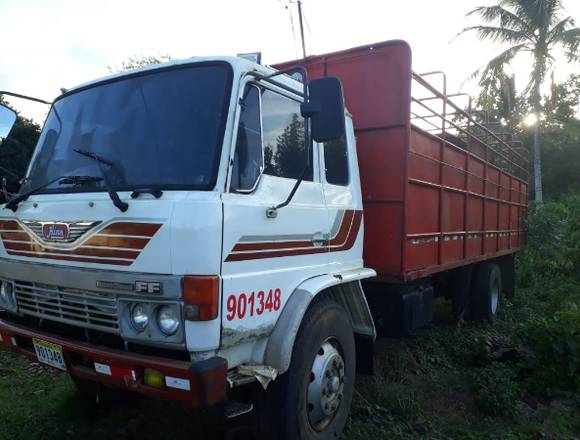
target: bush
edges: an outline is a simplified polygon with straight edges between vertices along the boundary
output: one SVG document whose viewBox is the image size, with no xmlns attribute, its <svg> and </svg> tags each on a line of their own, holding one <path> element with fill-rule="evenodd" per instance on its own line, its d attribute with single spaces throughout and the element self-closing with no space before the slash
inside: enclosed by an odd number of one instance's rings
<svg viewBox="0 0 580 440">
<path fill-rule="evenodd" d="M 505 416 L 513 416 L 516 410 L 521 391 L 519 384 L 515 380 L 517 371 L 510 366 L 497 363 L 494 363 L 489 366 L 475 370 L 473 374 L 472 381 L 473 389 L 476 396 L 476 402 L 481 411 L 486 414 L 494 416 L 502 415 Z"/>
<path fill-rule="evenodd" d="M 549 397 L 560 395 L 567 396 L 580 392 L 580 305 L 570 302 L 566 311 L 557 312 L 552 318 L 533 319 L 524 325 L 520 333 L 521 340 L 532 350 L 535 355 L 530 366 L 531 370 L 530 387 L 532 391 Z"/>
<path fill-rule="evenodd" d="M 580 279 L 580 272 L 576 269 L 580 267 L 580 195 L 576 194 L 565 197 L 559 201 L 553 201 L 545 202 L 541 205 L 531 204 L 527 221 L 528 245 L 527 249 L 519 254 L 516 263 L 518 283 L 522 288 L 532 285 L 543 277 L 568 276 Z"/>
</svg>

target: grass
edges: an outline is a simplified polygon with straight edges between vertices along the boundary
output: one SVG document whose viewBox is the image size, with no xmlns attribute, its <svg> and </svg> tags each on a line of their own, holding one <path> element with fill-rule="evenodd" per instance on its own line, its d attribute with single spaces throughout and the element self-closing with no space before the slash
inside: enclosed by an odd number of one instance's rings
<svg viewBox="0 0 580 440">
<path fill-rule="evenodd" d="M 558 439 L 580 439 L 580 395 L 563 391 L 551 397 L 533 394 L 534 385 L 532 373 L 529 369 L 531 358 L 530 348 L 521 342 L 520 334 L 530 320 L 550 316 L 558 304 L 550 293 L 551 287 L 560 286 L 563 280 L 553 280 L 554 286 L 549 282 L 542 285 L 520 290 L 513 302 L 505 301 L 499 319 L 492 325 L 485 323 L 471 324 L 459 328 L 445 317 L 450 315 L 447 304 L 439 303 L 437 324 L 434 328 L 420 333 L 415 339 L 399 340 L 378 340 L 377 375 L 370 377 L 359 377 L 352 413 L 344 437 L 349 440 L 366 440 L 370 438 L 407 439 L 423 438 L 436 439 L 522 439 L 535 438 Z M 579 293 L 567 291 L 566 296 Z"/>
<path fill-rule="evenodd" d="M 518 336 L 528 321 L 550 315 L 562 304 L 550 292 L 557 291 L 557 296 L 578 294 L 577 285 L 562 287 L 563 280 L 553 280 L 520 290 L 513 302 L 503 301 L 500 318 L 493 324 L 468 324 L 459 328 L 450 319 L 449 304 L 438 302 L 437 318 L 434 328 L 420 332 L 416 338 L 399 340 L 379 339 L 376 346 L 376 375 L 359 377 L 350 418 L 343 438 L 348 440 L 389 439 L 525 439 L 529 438 L 572 439 L 580 437 L 580 396 L 573 393 L 548 396 L 533 394 L 530 390 L 529 353 Z M 210 414 L 192 411 L 177 405 L 138 398 L 119 402 L 112 406 L 96 408 L 78 398 L 73 385 L 67 375 L 45 369 L 22 358 L 5 352 L 0 352 L 0 439 L 12 440 L 93 439 L 159 439 L 222 438 L 224 427 Z"/>
</svg>

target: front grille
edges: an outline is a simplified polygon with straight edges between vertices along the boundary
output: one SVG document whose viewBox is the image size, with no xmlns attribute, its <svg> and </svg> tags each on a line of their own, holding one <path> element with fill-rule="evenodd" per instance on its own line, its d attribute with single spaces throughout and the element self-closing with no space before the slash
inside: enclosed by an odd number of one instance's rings
<svg viewBox="0 0 580 440">
<path fill-rule="evenodd" d="M 117 300 L 113 296 L 97 292 L 65 288 L 43 284 L 20 281 L 15 281 L 15 289 L 19 310 L 22 314 L 96 330 L 118 334 L 119 330 Z"/>
<path fill-rule="evenodd" d="M 87 232 L 102 222 L 97 221 L 93 222 L 88 221 L 74 222 L 51 222 L 29 221 L 22 221 L 41 241 L 50 242 L 71 243 L 75 241 Z M 67 240 L 56 240 L 46 239 L 43 234 L 43 225 L 46 223 L 64 223 L 68 224 L 69 230 L 69 234 Z"/>
</svg>

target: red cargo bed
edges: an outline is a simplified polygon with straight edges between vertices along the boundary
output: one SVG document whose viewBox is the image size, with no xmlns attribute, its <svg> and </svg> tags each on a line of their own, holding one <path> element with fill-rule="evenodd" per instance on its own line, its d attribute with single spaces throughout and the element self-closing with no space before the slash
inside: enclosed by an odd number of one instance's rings
<svg viewBox="0 0 580 440">
<path fill-rule="evenodd" d="M 280 64 L 274 67 L 282 68 L 298 64 L 306 65 L 310 79 L 322 76 L 336 76 L 342 81 L 347 109 L 353 114 L 364 204 L 365 241 L 364 246 L 365 265 L 376 270 L 384 280 L 407 281 L 471 263 L 512 253 L 525 246 L 524 220 L 527 212 L 529 160 L 525 151 L 496 125 L 484 122 L 484 114 L 475 119 L 470 100 L 463 94 L 447 94 L 444 74 L 436 71 L 421 75 L 412 72 L 410 47 L 403 41 L 389 41 Z M 434 78 L 442 85 L 436 89 L 425 78 Z"/>
</svg>

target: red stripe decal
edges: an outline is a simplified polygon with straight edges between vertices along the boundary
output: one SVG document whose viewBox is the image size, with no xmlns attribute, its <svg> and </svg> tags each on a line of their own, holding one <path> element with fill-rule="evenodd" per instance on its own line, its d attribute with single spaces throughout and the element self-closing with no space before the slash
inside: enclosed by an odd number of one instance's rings
<svg viewBox="0 0 580 440">
<path fill-rule="evenodd" d="M 18 222 L 11 220 L 0 220 L 0 229 L 7 231 L 0 233 L 5 249 L 9 255 L 35 258 L 126 266 L 131 265 L 163 224 L 145 223 L 116 222 L 99 231 L 81 246 L 74 249 L 66 249 L 47 247 L 40 244 L 33 237 L 20 226 Z M 141 236 L 149 238 L 122 237 L 108 237 L 101 234 L 110 234 L 130 236 Z M 116 248 L 117 249 L 105 249 L 104 247 Z M 117 248 L 130 248 L 129 250 Z"/>
<path fill-rule="evenodd" d="M 99 257 L 131 259 L 137 258 L 140 252 L 138 251 L 132 251 L 109 249 L 98 249 L 81 247 L 77 249 L 73 250 L 47 249 L 38 244 L 30 242 L 7 242 L 5 244 L 5 248 L 11 250 L 33 252 L 38 254 L 49 253 L 67 255 L 73 255 Z"/>
<path fill-rule="evenodd" d="M 331 246 L 315 247 L 312 245 L 308 247 L 301 245 L 307 242 L 273 242 L 236 244 L 231 252 L 224 261 L 228 262 L 281 257 L 343 251 L 351 249 L 356 241 L 362 220 L 362 211 L 345 211 L 341 225 L 337 234 L 327 245 Z M 235 253 L 242 250 L 255 250 L 259 252 Z M 291 244 L 294 249 L 289 249 Z M 301 249 L 296 249 L 298 247 L 304 247 Z"/>
<path fill-rule="evenodd" d="M 114 237 L 110 237 L 95 235 L 83 244 L 94 246 L 102 246 L 120 248 L 143 249 L 147 245 L 150 240 L 149 238 L 136 238 Z"/>
<path fill-rule="evenodd" d="M 3 240 L 12 240 L 25 241 L 29 241 L 30 237 L 27 232 L 21 231 L 23 232 L 3 232 L 0 234 Z"/>
<path fill-rule="evenodd" d="M 15 221 L 11 220 L 2 220 L 4 221 L 0 221 L 0 229 L 5 230 L 20 230 L 22 229 L 19 224 Z"/>
<path fill-rule="evenodd" d="M 43 254 L 30 254 L 8 250 L 8 255 L 21 256 L 31 258 L 37 258 L 68 261 L 82 262 L 102 264 L 115 265 L 127 266 L 132 264 L 133 260 L 124 261 L 126 260 L 105 259 L 100 259 L 80 257 L 66 256 L 55 256 Z"/>
<path fill-rule="evenodd" d="M 108 226 L 104 229 L 98 232 L 104 234 L 128 235 L 143 236 L 152 237 L 159 230 L 162 224 L 144 223 L 117 222 Z"/>
</svg>

